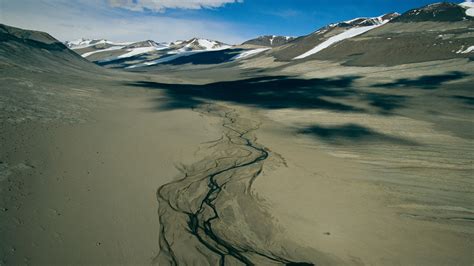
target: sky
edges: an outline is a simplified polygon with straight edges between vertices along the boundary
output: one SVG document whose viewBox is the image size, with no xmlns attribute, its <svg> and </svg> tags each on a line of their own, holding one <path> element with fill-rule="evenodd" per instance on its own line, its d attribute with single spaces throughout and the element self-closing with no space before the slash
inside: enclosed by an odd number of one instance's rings
<svg viewBox="0 0 474 266">
<path fill-rule="evenodd" d="M 435 2 L 437 0 L 0 0 L 0 23 L 22 28 L 45 31 L 62 41 L 73 40 L 80 38 L 100 39 L 104 38 L 113 41 L 137 41 L 150 39 L 160 42 L 168 42 L 198 37 L 218 40 L 231 44 L 236 44 L 261 35 L 301 36 L 312 32 L 325 25 L 358 17 L 372 17 L 391 12 L 403 12 Z"/>
</svg>

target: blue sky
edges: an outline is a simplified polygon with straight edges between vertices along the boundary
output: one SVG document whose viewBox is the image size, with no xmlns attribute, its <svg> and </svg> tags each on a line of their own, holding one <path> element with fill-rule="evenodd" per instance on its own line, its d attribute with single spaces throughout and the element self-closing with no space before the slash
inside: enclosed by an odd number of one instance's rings
<svg viewBox="0 0 474 266">
<path fill-rule="evenodd" d="M 233 44 L 261 35 L 272 34 L 290 36 L 298 36 L 307 34 L 327 24 L 357 17 L 369 17 L 391 12 L 402 13 L 410 9 L 426 5 L 435 2 L 426 0 L 361 0 L 355 1 L 341 0 L 179 0 L 14 0 L 0 0 L 0 23 L 26 28 L 46 31 L 62 41 L 83 37 L 90 38 L 105 38 L 117 41 L 134 41 L 148 39 L 159 41 L 171 41 L 179 39 L 187 39 L 195 36 L 216 39 Z"/>
</svg>

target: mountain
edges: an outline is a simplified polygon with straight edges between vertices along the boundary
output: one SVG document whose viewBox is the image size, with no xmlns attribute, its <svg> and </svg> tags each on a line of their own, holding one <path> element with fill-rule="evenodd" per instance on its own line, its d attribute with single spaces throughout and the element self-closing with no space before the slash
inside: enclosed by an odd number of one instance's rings
<svg viewBox="0 0 474 266">
<path fill-rule="evenodd" d="M 284 36 L 268 35 L 264 35 L 266 36 L 260 36 L 254 39 L 248 40 L 241 44 L 244 45 L 253 45 L 271 47 L 275 47 L 283 45 L 294 40 L 294 37 Z"/>
<path fill-rule="evenodd" d="M 456 4 L 452 3 L 441 2 L 428 5 L 424 7 L 412 9 L 392 21 L 395 22 L 403 22 L 407 23 L 412 22 L 425 22 L 429 21 L 438 22 L 454 22 L 466 20 L 469 20 L 469 17 L 466 13 L 466 9 L 461 5 Z"/>
<path fill-rule="evenodd" d="M 474 2 L 470 1 L 469 2 L 465 2 L 458 4 L 462 7 L 466 9 L 465 13 L 468 17 L 469 16 L 473 17 L 474 15 Z"/>
<path fill-rule="evenodd" d="M 56 72 L 75 71 L 79 70 L 84 71 L 100 71 L 101 69 L 83 58 L 72 51 L 65 45 L 48 34 L 43 32 L 21 29 L 1 24 L 0 25 L 0 65 L 6 65 L 13 69 L 20 68 L 28 71 L 39 72 Z"/>
<path fill-rule="evenodd" d="M 122 46 L 126 45 L 131 44 L 130 42 L 120 43 L 118 43 L 110 41 L 103 39 L 88 39 L 82 38 L 77 40 L 64 42 L 65 45 L 69 48 L 73 50 L 77 50 L 82 49 L 89 48 L 89 47 L 97 49 L 102 49 L 107 48 L 113 46 L 122 45 Z"/>
<path fill-rule="evenodd" d="M 213 40 L 198 38 L 191 38 L 193 39 L 182 41 L 177 41 L 170 44 L 170 48 L 177 50 L 186 51 L 207 50 L 213 50 L 229 48 L 231 46 L 230 45 L 217 41 Z"/>
<path fill-rule="evenodd" d="M 474 42 L 472 31 L 474 20 L 472 16 L 466 16 L 465 8 L 459 5 L 446 3 L 438 3 L 411 10 L 395 18 L 382 26 L 374 28 L 360 35 L 352 36 L 339 42 L 329 45 L 313 54 L 306 59 L 338 61 L 348 65 L 366 66 L 383 65 L 387 66 L 447 59 L 473 57 L 469 50 Z"/>
<path fill-rule="evenodd" d="M 358 18 L 347 21 L 344 21 L 327 25 L 308 35 L 297 38 L 286 45 L 282 46 L 272 54 L 279 60 L 288 61 L 294 59 L 294 58 L 301 59 L 317 52 L 316 50 L 311 50 L 327 41 L 331 42 L 323 45 L 329 45 L 357 35 L 359 35 L 367 31 L 383 25 L 390 21 L 392 19 L 399 15 L 396 13 L 390 13 L 378 17 L 368 18 Z"/>
<path fill-rule="evenodd" d="M 82 39 L 64 44 L 46 33 L 0 25 L 0 225 L 0 265 L 28 264 L 221 265 L 472 265 L 472 249 L 474 212 L 472 208 L 472 169 L 474 114 L 474 26 L 469 5 L 441 5 L 417 8 L 416 12 L 355 19 L 335 23 L 279 46 L 249 44 L 230 46 L 217 41 L 196 38 L 168 43 L 145 40 L 129 43 Z M 457 14 L 451 21 L 439 14 Z"/>
<path fill-rule="evenodd" d="M 83 39 L 65 43 L 73 50 L 89 60 L 103 66 L 111 68 L 134 68 L 162 64 L 218 64 L 265 56 L 270 56 L 281 62 L 303 62 L 309 60 L 326 60 L 352 65 L 393 65 L 471 56 L 473 18 L 470 14 L 474 9 L 472 1 L 459 4 L 437 3 L 410 10 L 402 14 L 390 13 L 375 17 L 360 17 L 327 25 L 310 34 L 296 38 L 271 35 L 267 35 L 246 41 L 239 46 L 232 46 L 214 40 L 195 38 L 167 43 L 158 43 L 151 40 L 133 43 L 116 43 L 105 40 L 93 40 Z"/>
<path fill-rule="evenodd" d="M 299 38 L 286 45 L 274 50 L 271 55 L 281 61 L 306 60 L 326 60 L 340 62 L 344 64 L 365 66 L 380 65 L 394 65 L 456 58 L 471 57 L 470 48 L 474 42 L 471 30 L 474 26 L 473 17 L 468 15 L 472 3 L 468 2 L 463 4 L 437 3 L 410 10 L 401 15 L 396 13 L 392 13 L 374 18 L 359 18 L 328 25 L 311 34 Z"/>
<path fill-rule="evenodd" d="M 366 18 L 368 17 L 361 17 L 333 24 L 327 25 L 329 26 L 324 27 L 325 29 L 339 27 L 339 28 L 343 28 L 362 27 L 367 26 L 382 25 L 400 16 L 400 14 L 395 12 L 396 13 L 390 13 L 382 15 L 378 17 Z"/>
<path fill-rule="evenodd" d="M 113 73 L 86 60 L 70 49 L 64 44 L 45 32 L 27 30 L 0 24 L 0 79 L 4 81 L 0 83 L 0 119 L 3 130 L 8 123 L 17 123 L 61 121 L 65 123 L 83 121 L 80 117 L 92 104 L 98 86 L 102 87 L 99 81 L 110 77 Z"/>
<path fill-rule="evenodd" d="M 167 62 L 182 56 L 187 56 L 199 52 L 214 51 L 226 49 L 230 48 L 231 46 L 221 42 L 213 40 L 198 38 L 181 41 L 177 41 L 170 43 L 160 43 L 150 40 L 142 41 L 131 43 L 116 43 L 104 40 L 93 40 L 81 39 L 77 41 L 65 42 L 68 46 L 83 57 L 102 66 L 114 68 L 118 68 L 133 67 L 137 65 L 150 65 L 156 62 Z"/>
</svg>

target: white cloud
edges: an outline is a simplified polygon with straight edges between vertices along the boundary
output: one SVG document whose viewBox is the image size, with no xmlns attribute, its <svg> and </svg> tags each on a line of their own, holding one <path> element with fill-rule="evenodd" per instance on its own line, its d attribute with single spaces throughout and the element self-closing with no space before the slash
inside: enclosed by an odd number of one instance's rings
<svg viewBox="0 0 474 266">
<path fill-rule="evenodd" d="M 24 0 L 6 1 L 0 0 L 0 23 L 27 29 L 45 31 L 61 41 L 78 39 L 82 37 L 89 38 L 103 38 L 115 41 L 137 41 L 150 39 L 160 42 L 164 41 L 168 42 L 180 39 L 188 39 L 194 37 L 202 37 L 221 41 L 232 44 L 240 43 L 248 36 L 240 26 L 217 20 L 180 18 L 176 17 L 168 17 L 164 14 L 160 15 L 144 14 L 137 15 L 132 12 L 118 10 L 112 8 L 105 2 L 94 0 Z"/>
<path fill-rule="evenodd" d="M 162 12 L 167 9 L 190 9 L 213 8 L 217 8 L 222 6 L 226 4 L 235 3 L 239 3 L 244 0 L 108 0 L 109 5 L 112 7 L 116 7 L 130 10 L 135 11 L 139 11 L 150 10 L 156 12 Z"/>
</svg>

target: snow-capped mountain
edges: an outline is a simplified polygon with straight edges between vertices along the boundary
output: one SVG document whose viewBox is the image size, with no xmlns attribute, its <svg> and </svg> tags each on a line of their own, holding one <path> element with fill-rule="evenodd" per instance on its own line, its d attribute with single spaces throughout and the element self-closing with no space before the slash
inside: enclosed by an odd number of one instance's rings
<svg viewBox="0 0 474 266">
<path fill-rule="evenodd" d="M 458 5 L 466 9 L 465 13 L 467 16 L 474 17 L 474 2 L 470 1 L 466 1 L 466 2 L 461 3 Z"/>
<path fill-rule="evenodd" d="M 361 27 L 368 26 L 381 25 L 386 23 L 401 15 L 399 13 L 393 12 L 395 13 L 390 13 L 386 14 L 376 17 L 363 17 L 355 18 L 350 20 L 337 23 L 333 24 L 331 24 L 327 27 Z"/>
<path fill-rule="evenodd" d="M 158 43 L 152 40 L 145 40 L 147 41 L 142 41 L 131 43 L 123 47 L 126 49 L 130 49 L 144 47 L 157 47 L 155 48 L 169 47 L 169 44 L 164 42 L 162 43 Z"/>
<path fill-rule="evenodd" d="M 394 20 L 394 22 L 420 22 L 424 21 L 443 22 L 452 22 L 466 20 L 472 20 L 472 10 L 470 10 L 473 6 L 473 2 L 466 2 L 459 4 L 450 3 L 444 2 L 427 5 L 423 7 L 410 10 Z"/>
<path fill-rule="evenodd" d="M 290 46 L 274 51 L 271 55 L 280 60 L 320 60 L 340 62 L 349 65 L 367 66 L 372 65 L 391 65 L 438 60 L 463 57 L 472 57 L 474 40 L 472 36 L 474 25 L 474 19 L 466 14 L 472 8 L 467 4 L 438 3 L 410 10 L 402 15 L 390 14 L 375 18 L 359 18 L 329 25 L 309 35 L 300 38 L 292 42 Z"/>
<path fill-rule="evenodd" d="M 150 40 L 132 43 L 117 43 L 104 40 L 95 40 L 81 39 L 65 43 L 66 45 L 85 58 L 105 67 L 133 68 L 164 64 L 199 64 L 200 62 L 217 63 L 231 62 L 269 56 L 281 61 L 311 60 L 317 58 L 323 60 L 333 60 L 338 61 L 350 58 L 351 62 L 365 62 L 360 64 L 371 64 L 377 62 L 387 62 L 386 57 L 393 57 L 392 64 L 403 62 L 414 62 L 472 55 L 472 34 L 470 29 L 474 28 L 474 18 L 468 14 L 473 13 L 474 5 L 471 1 L 459 4 L 441 3 L 433 4 L 411 10 L 402 14 L 390 13 L 375 17 L 361 17 L 327 25 L 310 34 L 296 38 L 283 36 L 267 35 L 246 41 L 242 45 L 232 46 L 218 41 L 201 38 L 195 38 L 167 43 L 160 43 Z M 467 33 L 461 38 L 451 38 L 447 33 L 452 28 Z M 397 53 L 401 50 L 418 51 L 412 55 Z M 438 22 L 432 25 L 420 24 L 426 22 Z"/>
<path fill-rule="evenodd" d="M 73 49 L 77 47 L 85 47 L 91 44 L 91 42 L 100 42 L 100 40 L 94 40 L 82 38 L 79 39 L 70 41 L 63 42 L 68 48 Z"/>
<path fill-rule="evenodd" d="M 163 62 L 167 62 L 183 56 L 188 56 L 195 53 L 209 51 L 215 51 L 232 48 L 232 46 L 218 41 L 200 38 L 191 38 L 193 39 L 177 41 L 170 43 L 159 43 L 152 40 L 141 41 L 132 43 L 116 43 L 105 40 L 97 40 L 81 39 L 65 43 L 68 47 L 89 60 L 105 66 L 124 67 L 130 67 L 138 65 L 151 65 Z"/>
<path fill-rule="evenodd" d="M 170 48 L 177 50 L 186 51 L 207 50 L 213 50 L 230 48 L 231 46 L 227 44 L 218 41 L 200 38 L 193 38 L 189 40 L 182 40 L 170 43 Z"/>
<path fill-rule="evenodd" d="M 421 62 L 451 58 L 472 56 L 474 40 L 471 33 L 474 26 L 474 18 L 468 14 L 474 10 L 472 1 L 459 4 L 445 3 L 437 3 L 410 10 L 403 14 L 391 13 L 377 17 L 369 18 L 357 18 L 328 25 L 308 35 L 300 37 L 286 45 L 275 49 L 269 54 L 279 60 L 285 61 L 300 60 L 322 60 L 343 61 L 347 64 L 362 65 L 376 65 L 380 64 L 393 65 L 404 63 Z"/>
<path fill-rule="evenodd" d="M 327 25 L 308 35 L 297 38 L 290 42 L 286 45 L 276 49 L 274 53 L 275 57 L 281 60 L 285 60 L 302 59 L 317 53 L 337 43 L 364 33 L 384 25 L 400 15 L 396 13 L 389 13 L 377 17 L 357 18 Z"/>
<path fill-rule="evenodd" d="M 295 39 L 294 37 L 286 36 L 266 35 L 264 35 L 244 42 L 242 45 L 248 45 L 246 44 L 261 46 L 271 47 L 275 47 L 283 45 L 288 43 Z"/>
<path fill-rule="evenodd" d="M 113 42 L 103 39 L 91 39 L 82 38 L 72 41 L 67 41 L 63 43 L 69 48 L 73 50 L 86 48 L 88 47 L 95 46 L 100 49 L 101 48 L 107 48 L 107 46 L 113 46 L 122 45 L 122 46 L 130 44 L 131 43 L 119 43 Z"/>
<path fill-rule="evenodd" d="M 314 34 L 318 35 L 327 34 L 330 32 L 338 33 L 336 34 L 326 35 L 329 37 L 316 45 L 311 49 L 293 58 L 294 59 L 302 59 L 319 52 L 337 43 L 350 38 L 357 36 L 381 26 L 389 22 L 401 14 L 395 13 L 389 13 L 377 17 L 367 18 L 357 18 L 347 21 L 331 24 L 319 30 Z"/>
</svg>

